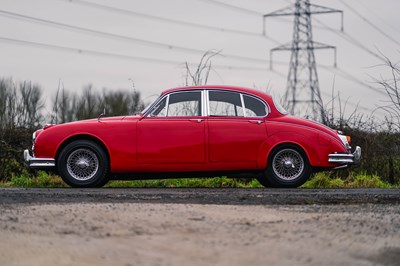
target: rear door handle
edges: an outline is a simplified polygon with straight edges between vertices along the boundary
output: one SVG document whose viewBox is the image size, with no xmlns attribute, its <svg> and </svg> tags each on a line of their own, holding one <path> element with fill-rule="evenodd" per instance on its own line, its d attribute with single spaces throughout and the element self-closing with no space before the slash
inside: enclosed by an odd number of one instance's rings
<svg viewBox="0 0 400 266">
<path fill-rule="evenodd" d="M 260 124 L 264 122 L 260 120 L 248 120 L 248 122 L 255 124 L 261 125 Z"/>
</svg>

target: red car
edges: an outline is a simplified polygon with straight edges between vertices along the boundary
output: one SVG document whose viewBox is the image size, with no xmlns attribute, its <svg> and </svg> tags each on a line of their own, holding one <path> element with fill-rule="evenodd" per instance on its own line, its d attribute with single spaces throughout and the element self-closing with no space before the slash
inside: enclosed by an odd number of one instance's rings
<svg viewBox="0 0 400 266">
<path fill-rule="evenodd" d="M 256 177 L 262 185 L 270 187 L 298 187 L 311 177 L 313 172 L 346 167 L 360 162 L 362 148 L 356 147 L 353 154 L 346 135 L 315 122 L 290 116 L 270 95 L 256 90 L 224 86 L 200 86 L 178 88 L 164 91 L 159 98 L 137 116 L 106 117 L 57 125 L 48 125 L 33 134 L 32 157 L 27 149 L 23 152 L 27 168 L 51 170 L 59 174 L 66 183 L 74 187 L 101 187 L 110 179 L 130 178 L 134 179 L 180 177 L 204 177 L 225 175 L 229 177 Z"/>
</svg>

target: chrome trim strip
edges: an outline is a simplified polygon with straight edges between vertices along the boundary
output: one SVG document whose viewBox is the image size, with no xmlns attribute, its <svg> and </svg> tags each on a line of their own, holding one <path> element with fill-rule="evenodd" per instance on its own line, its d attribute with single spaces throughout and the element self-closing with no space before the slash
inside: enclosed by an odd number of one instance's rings
<svg viewBox="0 0 400 266">
<path fill-rule="evenodd" d="M 243 111 L 243 116 L 246 117 L 247 117 L 246 114 L 246 109 L 244 101 L 244 98 L 242 93 L 240 93 L 240 98 Z"/>
<path fill-rule="evenodd" d="M 329 163 L 348 164 L 352 164 L 356 165 L 360 163 L 361 159 L 361 149 L 358 145 L 353 153 L 351 154 L 336 153 L 330 154 L 328 156 L 328 161 Z"/>
<path fill-rule="evenodd" d="M 27 168 L 32 169 L 45 169 L 54 168 L 55 166 L 55 159 L 51 158 L 38 158 L 32 157 L 27 149 L 23 152 L 25 164 Z"/>
</svg>

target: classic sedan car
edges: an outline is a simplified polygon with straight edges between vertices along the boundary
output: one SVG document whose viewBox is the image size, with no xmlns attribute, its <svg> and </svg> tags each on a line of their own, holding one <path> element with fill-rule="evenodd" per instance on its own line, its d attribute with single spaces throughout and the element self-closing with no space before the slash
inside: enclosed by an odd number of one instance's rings
<svg viewBox="0 0 400 266">
<path fill-rule="evenodd" d="M 164 92 L 138 116 L 105 117 L 56 125 L 48 125 L 33 134 L 32 156 L 29 150 L 24 151 L 26 166 L 30 169 L 38 169 L 51 170 L 59 174 L 66 183 L 73 187 L 101 187 L 110 179 L 130 178 L 134 179 L 180 177 L 205 177 L 225 175 L 229 177 L 256 177 L 262 185 L 269 187 L 298 187 L 308 180 L 313 172 L 347 167 L 359 163 L 361 156 L 361 148 L 357 147 L 351 152 L 349 137 L 340 132 L 315 122 L 291 116 L 269 95 L 260 91 L 244 88 L 224 86 L 199 86 L 170 89 Z"/>
</svg>

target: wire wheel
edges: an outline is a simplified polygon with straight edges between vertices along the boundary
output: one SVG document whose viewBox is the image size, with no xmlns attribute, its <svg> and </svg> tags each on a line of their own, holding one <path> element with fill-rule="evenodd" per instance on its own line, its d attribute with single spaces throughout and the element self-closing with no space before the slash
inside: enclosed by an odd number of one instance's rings
<svg viewBox="0 0 400 266">
<path fill-rule="evenodd" d="M 291 181 L 296 179 L 300 177 L 304 171 L 305 163 L 303 158 L 299 152 L 293 149 L 287 148 L 281 150 L 277 152 L 273 158 L 272 163 L 272 167 L 274 172 L 277 177 L 285 181 Z"/>
<path fill-rule="evenodd" d="M 70 153 L 67 159 L 67 170 L 69 175 L 73 178 L 80 181 L 85 181 L 90 179 L 94 177 L 98 171 L 99 167 L 99 162 L 98 158 L 94 152 L 89 149 L 85 148 L 79 148 Z"/>
</svg>

